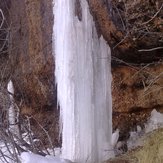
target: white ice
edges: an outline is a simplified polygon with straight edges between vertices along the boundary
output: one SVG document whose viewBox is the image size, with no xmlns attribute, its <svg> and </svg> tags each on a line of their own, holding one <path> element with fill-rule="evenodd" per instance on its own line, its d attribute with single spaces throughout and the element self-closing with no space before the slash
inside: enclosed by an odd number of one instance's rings
<svg viewBox="0 0 163 163">
<path fill-rule="evenodd" d="M 163 128 L 163 114 L 158 112 L 154 109 L 151 113 L 151 115 L 148 121 L 145 125 L 145 129 L 143 131 L 140 126 L 137 126 L 137 131 L 134 131 L 130 132 L 130 137 L 128 141 L 127 142 L 128 149 L 132 149 L 138 146 L 142 146 L 144 141 L 140 138 L 143 136 L 147 133 L 152 132 L 152 131 L 157 129 L 159 128 Z"/>
<path fill-rule="evenodd" d="M 8 83 L 7 88 L 8 92 L 12 94 L 14 94 L 14 89 L 12 81 L 10 80 Z M 12 97 L 12 95 L 9 96 Z"/>
<path fill-rule="evenodd" d="M 8 109 L 8 113 L 9 127 L 10 131 L 15 134 L 19 137 L 20 136 L 18 124 L 19 111 L 18 108 L 16 110 L 15 106 L 17 105 L 14 105 L 14 97 L 13 99 L 14 93 L 14 89 L 13 82 L 10 80 L 7 86 L 7 89 L 9 93 L 10 99 L 10 103 L 11 101 L 10 107 Z"/>
<path fill-rule="evenodd" d="M 162 127 L 163 127 L 163 114 L 162 114 L 158 112 L 154 109 L 151 113 L 151 115 L 150 119 L 149 119 L 147 124 L 145 126 L 145 132 L 147 133 L 154 130 L 159 128 Z"/>
<path fill-rule="evenodd" d="M 9 93 L 11 103 L 10 107 L 8 111 L 9 117 L 9 122 L 12 126 L 15 122 L 15 114 L 13 102 L 14 89 L 12 81 L 10 80 L 7 86 L 7 89 L 10 94 Z"/>
<path fill-rule="evenodd" d="M 142 146 L 143 144 L 143 140 L 141 138 L 142 135 L 139 135 L 139 132 L 133 131 L 131 133 L 130 131 L 130 136 L 127 142 L 127 145 L 128 149 L 132 149 L 138 146 Z"/>
<path fill-rule="evenodd" d="M 32 153 L 28 152 L 23 152 L 20 157 L 21 157 L 21 162 L 24 163 L 69 163 L 71 162 L 67 160 L 67 161 L 58 157 L 50 156 L 46 156 L 46 157 Z"/>
<path fill-rule="evenodd" d="M 119 137 L 119 129 L 116 129 L 114 133 L 113 132 L 111 142 L 112 148 L 114 148 L 115 147 L 118 141 Z"/>
<path fill-rule="evenodd" d="M 111 54 L 110 49 L 103 37 L 98 37 L 95 24 L 89 10 L 89 7 L 86 0 L 81 0 L 81 11 L 82 19 L 80 22 L 77 16 L 75 16 L 75 0 L 55 0 L 54 11 L 55 20 L 54 23 L 54 36 L 53 40 L 55 44 L 54 48 L 55 66 L 55 71 L 58 101 L 61 109 L 60 108 L 62 135 L 62 156 L 70 160 L 81 163 L 87 162 L 94 163 L 102 162 L 102 161 L 111 157 L 112 118 L 111 80 Z"/>
</svg>

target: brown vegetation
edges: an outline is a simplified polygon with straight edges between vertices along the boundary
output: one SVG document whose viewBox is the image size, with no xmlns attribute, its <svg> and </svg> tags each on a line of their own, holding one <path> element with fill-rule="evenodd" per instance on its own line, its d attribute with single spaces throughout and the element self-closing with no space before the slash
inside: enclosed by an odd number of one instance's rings
<svg viewBox="0 0 163 163">
<path fill-rule="evenodd" d="M 112 52 L 114 57 L 113 59 L 113 63 L 119 62 L 117 58 L 127 62 L 138 63 L 145 63 L 157 61 L 162 59 L 163 47 L 163 33 L 162 31 L 163 27 L 162 22 L 163 24 L 163 14 L 162 10 L 163 6 L 163 0 L 158 1 L 144 0 L 135 1 L 131 0 L 112 0 L 108 1 L 104 0 L 87 0 L 88 2 L 98 30 L 100 35 L 102 34 L 104 38 L 108 41 L 108 43 L 112 48 Z"/>
</svg>

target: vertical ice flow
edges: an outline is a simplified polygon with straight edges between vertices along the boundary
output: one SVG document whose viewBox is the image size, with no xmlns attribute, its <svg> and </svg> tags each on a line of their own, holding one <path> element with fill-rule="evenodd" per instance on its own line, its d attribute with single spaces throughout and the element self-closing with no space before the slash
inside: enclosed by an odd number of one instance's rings
<svg viewBox="0 0 163 163">
<path fill-rule="evenodd" d="M 62 134 L 62 157 L 80 163 L 88 162 L 93 163 L 97 163 L 108 158 L 109 157 L 112 129 L 112 113 L 111 90 L 111 54 L 110 49 L 104 39 L 97 36 L 97 33 L 93 19 L 89 11 L 89 8 L 86 0 L 80 0 L 82 19 L 80 22 L 77 16 L 75 16 L 75 0 L 55 0 L 54 9 L 54 16 L 55 16 L 53 32 L 54 32 L 53 41 L 55 64 L 55 73 L 56 79 L 58 100 L 61 110 L 60 110 Z"/>
<path fill-rule="evenodd" d="M 15 123 L 15 119 L 16 117 L 14 108 L 13 101 L 14 89 L 12 81 L 11 80 L 8 82 L 7 89 L 10 94 L 11 92 L 10 96 L 10 100 L 11 104 L 9 110 L 8 108 L 8 113 L 9 123 L 11 126 L 10 127 L 14 125 Z"/>
</svg>

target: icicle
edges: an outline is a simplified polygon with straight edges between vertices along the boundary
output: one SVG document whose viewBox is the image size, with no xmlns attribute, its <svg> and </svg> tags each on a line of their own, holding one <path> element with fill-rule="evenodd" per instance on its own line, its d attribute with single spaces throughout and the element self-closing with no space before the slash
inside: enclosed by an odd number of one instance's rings
<svg viewBox="0 0 163 163">
<path fill-rule="evenodd" d="M 11 132 L 12 132 L 18 136 L 20 137 L 19 129 L 18 124 L 15 123 L 18 123 L 18 116 L 19 112 L 16 108 L 15 110 L 13 95 L 14 95 L 14 89 L 12 81 L 10 80 L 7 86 L 7 89 L 10 94 L 9 93 L 10 98 L 10 102 L 11 102 L 8 112 L 9 127 Z"/>
<path fill-rule="evenodd" d="M 89 7 L 86 0 L 80 0 L 82 19 L 80 22 L 75 15 L 75 0 L 55 0 L 54 13 L 55 18 L 54 25 L 54 39 L 55 44 L 54 48 L 55 50 L 54 54 L 56 67 L 55 72 L 57 88 L 58 101 L 61 109 L 62 143 L 62 156 L 67 159 L 81 163 L 87 162 L 96 163 L 100 162 L 111 157 L 110 152 L 111 145 L 112 125 L 111 79 L 111 55 L 110 48 L 102 37 L 98 38 L 94 21 L 89 11 Z"/>
<path fill-rule="evenodd" d="M 114 149 L 117 143 L 118 143 L 119 135 L 119 129 L 115 129 L 117 130 L 112 134 L 112 139 L 111 144 Z"/>
<path fill-rule="evenodd" d="M 13 98 L 14 90 L 12 81 L 10 80 L 7 86 L 7 89 L 10 94 L 9 96 L 10 96 L 11 105 L 10 106 L 8 116 L 9 114 L 9 123 L 11 126 L 15 124 L 15 114 L 13 102 Z"/>
</svg>

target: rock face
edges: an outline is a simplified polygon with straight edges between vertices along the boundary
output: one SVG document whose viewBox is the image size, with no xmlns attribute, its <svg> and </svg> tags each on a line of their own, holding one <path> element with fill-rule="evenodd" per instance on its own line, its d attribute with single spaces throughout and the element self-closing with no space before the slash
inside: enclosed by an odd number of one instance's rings
<svg viewBox="0 0 163 163">
<path fill-rule="evenodd" d="M 112 49 L 112 53 L 114 57 L 112 61 L 117 62 L 117 58 L 127 62 L 138 63 L 149 63 L 154 61 L 158 61 L 161 57 L 163 59 L 162 52 L 163 54 L 163 48 L 161 48 L 163 45 L 163 36 L 162 25 L 161 25 L 163 21 L 162 16 L 163 16 L 162 7 L 163 0 L 158 1 L 158 0 L 154 1 L 146 0 L 138 0 L 133 2 L 133 0 L 108 0 L 110 1 L 104 0 L 87 0 L 88 2 L 98 30 L 100 35 L 102 34 L 103 36 L 108 42 Z"/>
<path fill-rule="evenodd" d="M 130 131 L 137 128 L 135 127 L 139 124 L 142 128 L 144 124 L 147 121 L 150 114 L 153 109 L 157 109 L 158 111 L 163 112 L 163 74 L 162 72 L 163 68 L 163 64 L 162 63 L 158 64 L 151 65 L 151 64 L 144 66 L 139 66 L 139 67 L 131 65 L 129 66 L 123 66 L 113 67 L 112 70 L 113 77 L 112 86 L 113 108 L 113 125 L 114 129 L 119 128 L 120 130 L 120 139 L 126 139 L 129 135 L 129 131 Z"/>
<path fill-rule="evenodd" d="M 10 16 L 9 18 L 11 25 L 10 55 L 10 61 L 12 68 L 11 80 L 13 81 L 15 92 L 15 100 L 17 104 L 21 109 L 21 114 L 25 116 L 29 116 L 34 118 L 33 123 L 35 128 L 38 127 L 38 134 L 42 135 L 43 132 L 39 125 L 49 132 L 51 137 L 56 137 L 57 132 L 54 132 L 57 124 L 55 116 L 58 116 L 56 106 L 56 99 L 54 73 L 54 60 L 52 54 L 52 35 L 53 21 L 52 0 L 35 0 L 37 1 L 29 0 L 12 0 L 10 6 Z"/>
<path fill-rule="evenodd" d="M 42 107 L 51 107 L 55 105 L 54 101 L 55 97 L 54 90 L 55 92 L 54 83 L 54 63 L 52 55 L 52 27 L 53 23 L 52 4 L 51 0 L 46 1 L 42 0 L 40 1 L 21 0 L 17 1 L 12 1 L 10 10 L 11 14 L 10 21 L 12 22 L 11 27 L 11 43 L 12 41 L 10 58 L 13 70 L 12 79 L 14 83 L 14 86 L 16 94 L 16 99 L 19 100 L 23 95 L 23 100 L 26 105 L 30 104 L 33 108 L 38 109 Z M 19 2 L 19 7 L 17 5 Z"/>
<path fill-rule="evenodd" d="M 114 67 L 112 68 L 113 78 L 113 116 L 118 114 L 122 116 L 115 116 L 116 123 L 113 122 L 114 127 L 118 127 L 129 114 L 134 118 L 140 117 L 138 120 L 134 119 L 132 122 L 133 125 L 140 120 L 145 118 L 140 116 L 143 111 L 155 108 L 161 109 L 163 105 L 163 95 L 162 86 L 163 88 L 162 73 L 163 67 L 161 63 L 157 64 L 162 58 L 163 49 L 139 52 L 138 49 L 161 47 L 163 38 L 160 34 L 162 30 L 160 22 L 162 21 L 162 12 L 160 2 L 156 3 L 152 1 L 134 1 L 130 0 L 124 1 L 88 0 L 90 9 L 95 21 L 99 36 L 103 35 L 106 40 L 112 48 L 113 62 Z M 15 100 L 23 116 L 29 116 L 33 118 L 32 122 L 34 128 L 38 128 L 37 135 L 43 135 L 46 140 L 46 134 L 43 130 L 43 128 L 48 131 L 51 137 L 55 138 L 54 145 L 58 145 L 57 135 L 58 131 L 57 123 L 58 121 L 58 111 L 56 108 L 56 93 L 54 73 L 54 59 L 52 55 L 52 27 L 53 23 L 52 0 L 0 0 L 0 6 L 5 16 L 5 22 L 3 28 L 10 29 L 10 37 L 7 37 L 9 30 L 0 31 L 3 40 L 7 38 L 7 42 L 0 52 L 0 83 L 5 88 L 10 78 L 13 82 L 15 91 Z M 143 10 L 147 11 L 147 6 L 150 6 L 152 13 L 146 14 L 142 17 L 141 21 L 138 21 L 142 13 L 136 10 L 137 7 Z M 77 0 L 75 14 L 80 18 L 80 1 Z M 149 63 L 155 61 L 156 65 L 151 65 L 146 64 L 141 67 L 141 63 Z M 158 10 L 158 14 L 148 22 L 148 21 Z M 128 62 L 139 63 L 139 65 L 134 65 L 128 64 Z M 133 9 L 138 16 L 134 20 Z M 5 41 L 0 41 L 0 49 L 3 45 Z M 135 31 L 132 25 L 138 30 L 140 26 L 142 30 Z M 128 14 L 129 19 L 125 19 L 125 14 Z M 128 121 L 124 121 L 124 127 Z M 154 40 L 153 42 L 149 44 L 150 40 Z M 142 26 L 143 20 L 145 24 Z M 124 66 L 124 61 L 127 66 Z M 134 34 L 138 32 L 139 35 Z M 125 2 L 127 6 L 125 7 Z M 136 117 L 136 112 L 138 113 Z"/>
<path fill-rule="evenodd" d="M 121 66 L 114 68 L 112 68 L 113 78 L 112 91 L 114 107 L 114 111 L 117 112 L 135 112 L 140 111 L 146 109 L 160 108 L 162 107 L 163 109 L 163 92 L 162 88 L 163 84 L 163 74 L 162 72 L 163 68 L 163 64 L 157 64 L 157 65 L 137 67 L 131 66 Z"/>
</svg>

